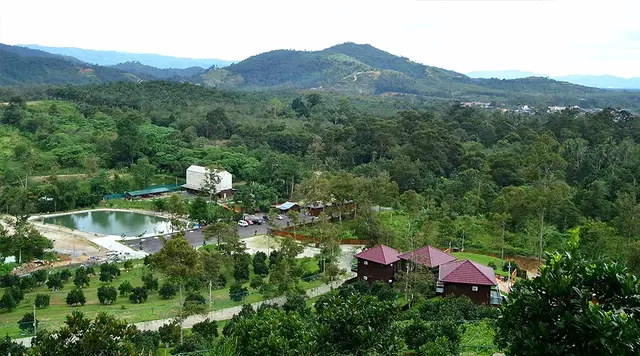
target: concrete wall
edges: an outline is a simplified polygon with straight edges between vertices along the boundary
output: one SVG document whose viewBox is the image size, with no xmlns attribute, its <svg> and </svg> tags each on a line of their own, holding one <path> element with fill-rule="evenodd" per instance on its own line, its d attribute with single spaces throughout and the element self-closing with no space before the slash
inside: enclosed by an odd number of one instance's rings
<svg viewBox="0 0 640 356">
<path fill-rule="evenodd" d="M 186 174 L 186 178 L 187 184 L 196 187 L 202 187 L 206 180 L 206 175 L 204 172 L 191 170 L 187 169 Z M 220 182 L 216 186 L 216 193 L 232 189 L 232 175 L 226 171 L 222 171 L 217 174 L 220 178 Z"/>
</svg>

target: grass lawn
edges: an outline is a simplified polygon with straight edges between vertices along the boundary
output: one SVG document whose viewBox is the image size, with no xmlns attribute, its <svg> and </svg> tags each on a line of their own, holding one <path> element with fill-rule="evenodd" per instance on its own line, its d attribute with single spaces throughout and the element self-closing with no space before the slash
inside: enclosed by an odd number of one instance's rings
<svg viewBox="0 0 640 356">
<path fill-rule="evenodd" d="M 141 304 L 132 304 L 127 297 L 119 297 L 113 305 L 101 305 L 97 297 L 97 289 L 101 286 L 109 284 L 100 282 L 99 275 L 91 277 L 90 286 L 83 289 L 87 301 L 85 305 L 76 307 L 68 306 L 65 301 L 68 292 L 74 288 L 73 277 L 64 286 L 63 290 L 52 292 L 45 286 L 37 286 L 33 291 L 26 293 L 23 300 L 13 312 L 0 311 L 0 336 L 8 335 L 15 338 L 27 336 L 18 327 L 17 321 L 21 319 L 25 313 L 31 313 L 33 309 L 33 302 L 37 293 L 49 294 L 51 298 L 50 307 L 36 310 L 36 316 L 40 323 L 37 328 L 54 329 L 63 325 L 66 316 L 76 309 L 85 313 L 88 317 L 93 318 L 100 312 L 106 312 L 132 323 L 174 317 L 179 309 L 178 297 L 167 300 L 161 298 L 156 291 L 150 291 L 148 300 Z M 258 291 L 250 288 L 248 282 L 243 285 L 249 289 L 249 293 L 243 301 L 239 302 L 232 301 L 229 297 L 229 286 L 233 283 L 233 279 L 229 277 L 226 287 L 213 291 L 213 310 L 217 310 L 260 301 L 265 299 Z M 140 261 L 135 261 L 135 267 L 130 271 L 121 270 L 121 276 L 115 279 L 110 285 L 117 287 L 125 280 L 129 280 L 134 287 L 143 285 L 141 278 L 145 269 Z M 312 272 L 318 272 L 317 261 L 313 258 L 303 258 L 298 260 L 304 267 L 305 271 Z M 316 279 L 307 282 L 302 281 L 300 285 L 304 289 L 314 288 L 322 284 L 320 280 Z M 208 290 L 204 288 L 199 292 L 208 299 Z M 162 275 L 156 274 L 160 285 L 164 283 Z M 0 288 L 0 295 L 4 294 L 4 290 Z M 250 267 L 251 279 L 254 275 Z M 96 273 L 99 274 L 99 269 L 96 265 Z M 186 297 L 186 293 L 182 294 Z"/>
<path fill-rule="evenodd" d="M 461 355 L 470 356 L 490 356 L 500 351 L 494 344 L 493 340 L 495 333 L 490 321 L 480 321 L 482 322 L 468 323 L 466 325 L 466 329 L 462 336 L 461 343 Z"/>
<path fill-rule="evenodd" d="M 494 270 L 496 274 L 503 276 L 508 276 L 508 272 L 502 271 L 502 266 L 505 261 L 501 259 L 496 257 L 478 254 L 474 253 L 458 252 L 453 252 L 452 255 L 459 259 L 466 259 L 474 261 L 482 264 L 487 265 L 492 261 L 498 268 Z"/>
<path fill-rule="evenodd" d="M 126 209 L 138 209 L 142 210 L 155 211 L 155 206 L 152 199 L 136 200 L 132 201 L 124 199 L 113 199 L 102 202 L 100 207 L 103 208 Z"/>
</svg>

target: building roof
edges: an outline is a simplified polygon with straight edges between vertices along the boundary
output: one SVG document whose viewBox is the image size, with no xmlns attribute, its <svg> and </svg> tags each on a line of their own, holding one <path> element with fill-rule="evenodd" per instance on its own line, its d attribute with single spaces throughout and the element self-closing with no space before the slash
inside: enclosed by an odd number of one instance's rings
<svg viewBox="0 0 640 356">
<path fill-rule="evenodd" d="M 190 165 L 187 169 L 187 171 L 190 171 L 200 173 L 206 173 L 207 169 L 206 167 L 195 165 Z"/>
<path fill-rule="evenodd" d="M 493 269 L 487 266 L 468 260 L 459 261 L 446 263 L 440 266 L 439 271 L 439 281 L 443 282 L 465 284 L 483 285 L 492 286 L 497 284 Z"/>
<path fill-rule="evenodd" d="M 125 192 L 126 195 L 133 196 L 142 196 L 152 194 L 164 193 L 169 192 L 169 189 L 165 187 L 160 187 L 158 188 L 148 188 L 146 189 L 133 191 Z"/>
<path fill-rule="evenodd" d="M 361 259 L 386 265 L 399 261 L 399 252 L 392 248 L 385 245 L 378 245 L 374 247 L 359 253 L 355 255 L 355 257 Z"/>
<path fill-rule="evenodd" d="M 295 206 L 299 205 L 298 204 L 294 202 L 290 202 L 288 201 L 282 204 L 274 206 L 278 209 L 283 210 L 288 210 Z"/>
<path fill-rule="evenodd" d="M 187 172 L 188 171 L 199 173 L 206 173 L 210 170 L 209 169 L 205 167 L 196 165 L 192 165 L 187 168 Z M 221 169 L 214 169 L 217 173 L 219 175 L 229 175 L 232 174 L 225 170 Z"/>
<path fill-rule="evenodd" d="M 406 260 L 410 260 L 414 262 L 419 263 L 427 267 L 437 267 L 443 264 L 456 260 L 455 257 L 448 254 L 437 248 L 428 245 L 420 249 L 400 255 L 399 258 Z"/>
</svg>

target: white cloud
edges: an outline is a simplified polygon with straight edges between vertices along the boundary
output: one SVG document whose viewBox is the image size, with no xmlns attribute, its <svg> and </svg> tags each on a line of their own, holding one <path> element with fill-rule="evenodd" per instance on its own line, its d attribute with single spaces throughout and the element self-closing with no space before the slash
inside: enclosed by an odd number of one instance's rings
<svg viewBox="0 0 640 356">
<path fill-rule="evenodd" d="M 266 51 L 283 48 L 290 49 L 316 50 L 347 41 L 370 44 L 395 54 L 402 55 L 423 63 L 463 72 L 486 69 L 519 69 L 552 75 L 575 74 L 611 74 L 623 76 L 640 76 L 640 40 L 640 25 L 634 17 L 640 12 L 640 2 L 636 0 L 583 1 L 575 0 L 556 0 L 536 1 L 516 0 L 490 1 L 432 0 L 360 1 L 353 0 L 299 1 L 231 1 L 218 2 L 187 0 L 166 2 L 133 0 L 93 1 L 67 0 L 3 0 L 0 4 L 0 42 L 12 44 L 24 43 L 153 53 L 189 57 L 210 57 L 226 59 L 241 59 Z"/>
</svg>

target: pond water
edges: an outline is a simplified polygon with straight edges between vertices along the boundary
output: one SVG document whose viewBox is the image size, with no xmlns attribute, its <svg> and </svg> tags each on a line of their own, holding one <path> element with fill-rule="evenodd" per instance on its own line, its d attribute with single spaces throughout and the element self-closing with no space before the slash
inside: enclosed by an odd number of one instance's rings
<svg viewBox="0 0 640 356">
<path fill-rule="evenodd" d="M 44 218 L 44 223 L 64 226 L 76 230 L 104 235 L 113 235 L 130 237 L 139 236 L 151 236 L 170 232 L 170 221 L 165 218 L 132 212 L 114 211 L 104 211 L 100 210 L 49 217 Z"/>
</svg>

